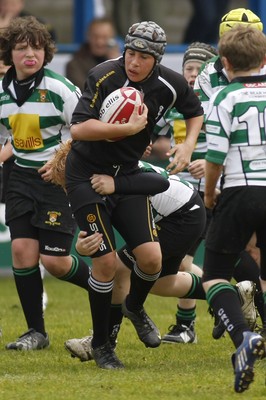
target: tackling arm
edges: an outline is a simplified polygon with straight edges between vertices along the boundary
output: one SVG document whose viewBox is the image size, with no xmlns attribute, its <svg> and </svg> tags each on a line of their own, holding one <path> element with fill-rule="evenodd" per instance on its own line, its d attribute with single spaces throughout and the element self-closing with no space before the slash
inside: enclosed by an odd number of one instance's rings
<svg viewBox="0 0 266 400">
<path fill-rule="evenodd" d="M 91 179 L 92 187 L 96 192 L 102 195 L 106 195 L 114 193 L 123 194 L 133 194 L 154 195 L 163 192 L 168 189 L 169 185 L 169 181 L 164 177 L 158 173 L 150 172 L 141 172 L 134 174 L 121 176 L 117 177 L 113 177 L 106 175 L 100 175 L 94 174 Z"/>
</svg>

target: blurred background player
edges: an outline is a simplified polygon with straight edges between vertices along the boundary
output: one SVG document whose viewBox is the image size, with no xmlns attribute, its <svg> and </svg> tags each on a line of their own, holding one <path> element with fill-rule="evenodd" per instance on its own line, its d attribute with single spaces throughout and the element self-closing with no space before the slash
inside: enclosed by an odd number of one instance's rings
<svg viewBox="0 0 266 400">
<path fill-rule="evenodd" d="M 6 28 L 9 24 L 13 18 L 20 17 L 28 16 L 31 15 L 30 13 L 25 10 L 25 1 L 23 0 L 0 0 L 0 28 Z M 54 28 L 47 22 L 37 16 L 36 17 L 41 23 L 45 24 L 50 34 L 53 41 L 56 41 L 56 32 Z"/>
<path fill-rule="evenodd" d="M 77 52 L 75 52 L 70 60 L 66 65 L 66 77 L 83 91 L 85 82 L 90 69 L 96 65 L 107 60 L 108 59 L 115 58 L 121 55 L 119 45 L 116 39 L 116 34 L 113 22 L 107 18 L 103 17 L 101 18 L 96 18 L 91 21 L 88 26 L 86 36 L 86 41 L 81 46 Z"/>
</svg>

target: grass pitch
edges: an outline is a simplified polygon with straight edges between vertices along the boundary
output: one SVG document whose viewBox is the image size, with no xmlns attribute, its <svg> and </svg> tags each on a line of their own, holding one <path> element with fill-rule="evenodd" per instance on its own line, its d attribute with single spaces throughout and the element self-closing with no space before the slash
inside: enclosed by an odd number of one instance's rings
<svg viewBox="0 0 266 400">
<path fill-rule="evenodd" d="M 1 277 L 0 282 L 0 323 L 3 333 L 0 343 L 0 399 L 7 400 L 128 400 L 233 400 L 241 397 L 241 400 L 266 398 L 265 376 L 266 370 L 266 359 L 259 361 L 255 367 L 255 381 L 244 394 L 236 394 L 233 389 L 234 378 L 231 363 L 231 355 L 234 350 L 228 335 L 218 341 L 213 340 L 211 336 L 213 321 L 207 311 L 206 301 L 198 301 L 196 327 L 198 338 L 198 344 L 175 345 L 163 344 L 157 349 L 148 349 L 140 342 L 130 321 L 124 320 L 119 336 L 117 351 L 118 356 L 125 365 L 125 370 L 109 371 L 98 369 L 93 361 L 81 363 L 79 360 L 71 358 L 64 348 L 64 341 L 73 337 L 81 337 L 88 334 L 91 325 L 88 298 L 86 291 L 67 283 L 48 277 L 44 280 L 49 299 L 49 303 L 45 313 L 46 321 L 46 329 L 49 334 L 51 344 L 49 349 L 29 352 L 5 351 L 5 344 L 15 339 L 27 330 L 15 288 L 13 278 Z M 176 300 L 149 296 L 145 307 L 163 334 L 168 330 L 168 326 L 175 321 Z"/>
</svg>

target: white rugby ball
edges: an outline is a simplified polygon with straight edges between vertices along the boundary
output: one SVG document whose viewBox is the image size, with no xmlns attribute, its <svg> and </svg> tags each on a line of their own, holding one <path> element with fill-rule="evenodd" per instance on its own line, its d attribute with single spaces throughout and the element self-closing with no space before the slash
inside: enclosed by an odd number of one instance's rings
<svg viewBox="0 0 266 400">
<path fill-rule="evenodd" d="M 114 124 L 122 124 L 127 123 L 134 109 L 135 105 L 139 105 L 139 113 L 141 113 L 143 108 L 143 96 L 140 91 L 132 87 L 121 87 L 108 95 L 103 102 L 100 111 L 99 116 L 99 120 L 103 122 Z M 121 140 L 125 137 L 120 137 L 113 139 L 108 139 L 108 141 L 116 141 Z"/>
</svg>

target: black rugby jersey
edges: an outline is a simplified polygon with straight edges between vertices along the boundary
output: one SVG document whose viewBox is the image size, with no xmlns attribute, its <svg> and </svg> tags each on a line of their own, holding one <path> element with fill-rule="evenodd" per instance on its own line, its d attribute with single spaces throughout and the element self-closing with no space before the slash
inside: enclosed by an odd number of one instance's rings
<svg viewBox="0 0 266 400">
<path fill-rule="evenodd" d="M 130 165 L 134 165 L 142 156 L 146 148 L 150 141 L 154 126 L 159 119 L 161 119 L 168 109 L 175 107 L 186 119 L 203 115 L 203 110 L 199 100 L 182 75 L 160 64 L 156 66 L 151 76 L 143 82 L 133 82 L 128 79 L 125 70 L 123 56 L 118 59 L 110 60 L 96 66 L 89 71 L 83 94 L 78 103 L 72 117 L 72 124 L 79 123 L 91 118 L 99 119 L 99 112 L 103 101 L 110 93 L 119 88 L 125 86 L 130 86 L 134 87 L 143 93 L 145 103 L 148 108 L 148 123 L 144 130 L 134 135 L 127 137 L 121 141 L 111 142 L 103 140 L 97 141 L 74 141 L 72 147 L 82 158 L 82 163 L 88 163 L 91 165 L 111 166 L 115 164 L 123 166 Z"/>
</svg>

